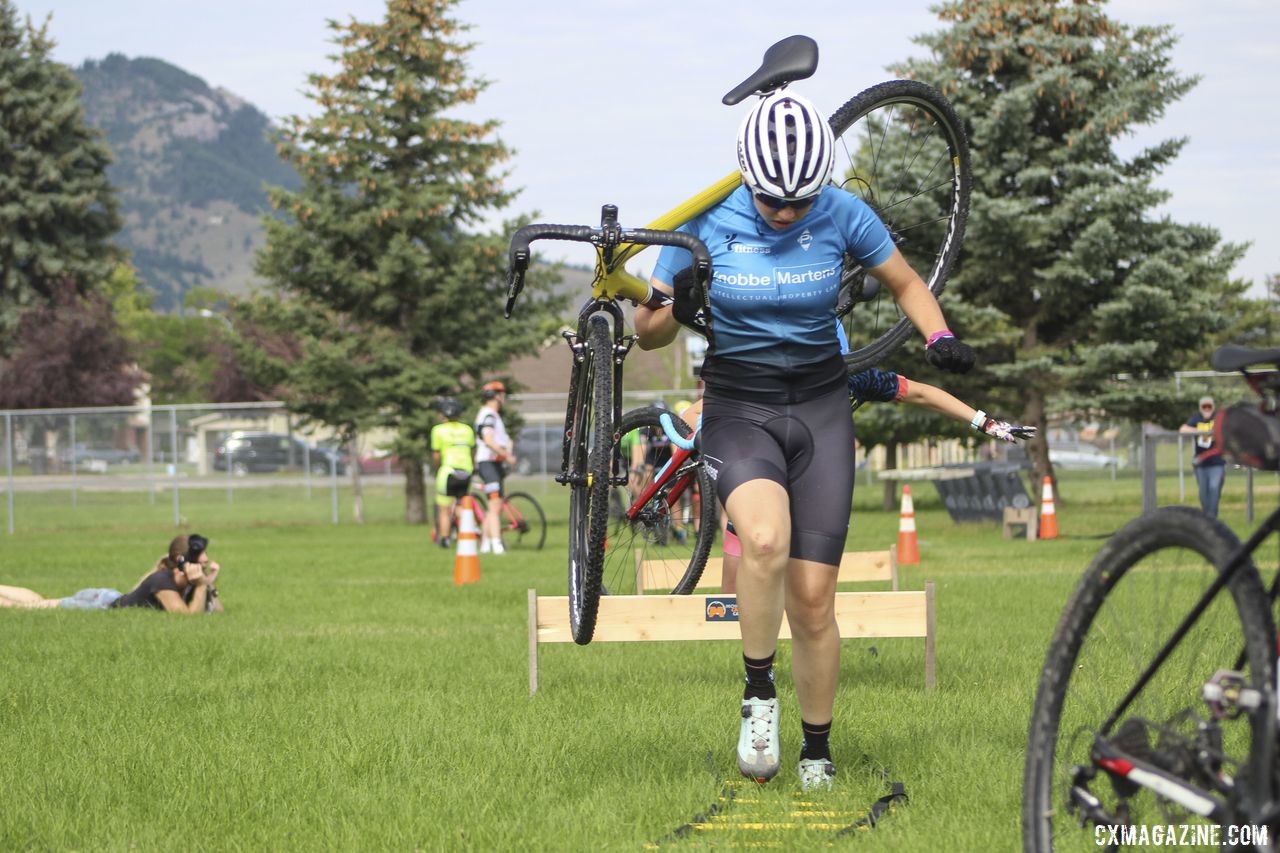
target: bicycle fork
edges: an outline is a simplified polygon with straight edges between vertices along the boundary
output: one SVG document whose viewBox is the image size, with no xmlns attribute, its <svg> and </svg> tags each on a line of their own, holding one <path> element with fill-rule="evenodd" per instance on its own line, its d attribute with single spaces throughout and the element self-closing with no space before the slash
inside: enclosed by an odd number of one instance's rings
<svg viewBox="0 0 1280 853">
<path fill-rule="evenodd" d="M 586 485 L 586 473 L 576 469 L 576 461 L 570 458 L 575 432 L 582 426 L 574 422 L 580 395 L 591 392 L 585 386 L 583 370 L 587 357 L 586 331 L 589 318 L 599 312 L 609 313 L 612 323 L 613 338 L 612 377 L 612 417 L 609 425 L 611 446 L 617 448 L 619 441 L 618 427 L 622 418 L 622 385 L 624 360 L 635 342 L 635 337 L 623 335 L 624 321 L 621 310 L 615 302 L 593 299 L 587 302 L 580 311 L 577 330 L 561 332 L 572 353 L 573 366 L 566 412 L 565 433 L 562 443 L 562 464 L 560 474 L 554 478 L 559 484 Z M 619 455 L 615 453 L 611 465 L 611 485 L 626 485 L 626 477 L 620 474 Z"/>
</svg>

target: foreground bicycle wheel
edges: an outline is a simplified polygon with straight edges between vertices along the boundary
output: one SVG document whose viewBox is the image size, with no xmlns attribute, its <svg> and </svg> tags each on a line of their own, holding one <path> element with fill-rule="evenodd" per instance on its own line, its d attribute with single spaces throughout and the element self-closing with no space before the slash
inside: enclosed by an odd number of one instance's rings
<svg viewBox="0 0 1280 853">
<path fill-rule="evenodd" d="M 692 592 L 701 576 L 718 527 L 718 513 L 713 482 L 698 454 L 694 454 L 677 466 L 653 471 L 651 478 L 659 484 L 652 496 L 641 504 L 636 503 L 627 490 L 615 488 L 611 500 L 609 537 L 603 573 L 606 594 L 614 595 L 637 593 L 637 561 L 662 561 L 650 590 L 684 594 Z M 665 410 L 647 407 L 624 413 L 619 430 L 620 437 L 638 429 L 644 442 L 665 440 L 660 418 Z M 691 436 L 693 430 L 677 416 L 671 415 L 672 423 L 683 437 Z"/>
<path fill-rule="evenodd" d="M 894 80 L 871 87 L 844 104 L 829 120 L 836 138 L 836 162 L 832 181 L 866 201 L 882 220 L 902 254 L 934 294 L 940 293 L 960 252 L 969 205 L 970 179 L 968 146 L 962 124 L 947 99 L 935 89 L 918 81 Z M 851 372 L 873 366 L 899 347 L 914 330 L 884 287 L 850 259 L 842 278 L 838 312 L 854 349 L 844 357 Z"/>
<path fill-rule="evenodd" d="M 1116 533 L 1094 560 L 1073 595 L 1055 633 L 1034 706 L 1024 776 L 1023 835 L 1025 851 L 1098 850 L 1096 827 L 1118 823 L 1135 827 L 1202 822 L 1243 823 L 1270 797 L 1275 639 L 1267 598 L 1252 562 L 1240 567 L 1128 706 L 1117 715 L 1124 696 L 1237 549 L 1240 541 L 1220 522 L 1187 507 L 1167 507 L 1135 520 Z M 1197 813 L 1205 804 L 1166 780 L 1182 781 L 1228 804 L 1227 810 L 1207 818 Z M 1155 782 L 1165 794 L 1136 781 L 1135 769 L 1165 777 Z M 1226 697 L 1215 707 L 1205 701 L 1206 689 L 1222 691 Z M 1254 698 L 1262 704 L 1244 708 Z"/>
<path fill-rule="evenodd" d="M 581 362 L 575 366 L 575 403 L 568 422 L 570 499 L 569 511 L 568 591 L 571 632 L 577 644 L 588 644 L 593 636 L 598 609 L 608 521 L 608 506 L 612 456 L 613 382 L 613 348 L 609 324 L 605 317 L 594 314 L 588 321 Z"/>
<path fill-rule="evenodd" d="M 504 547 L 511 548 L 533 550 L 540 550 L 545 542 L 547 527 L 545 514 L 541 506 L 531 495 L 521 492 L 513 492 L 504 498 L 502 514 L 502 532 Z"/>
</svg>

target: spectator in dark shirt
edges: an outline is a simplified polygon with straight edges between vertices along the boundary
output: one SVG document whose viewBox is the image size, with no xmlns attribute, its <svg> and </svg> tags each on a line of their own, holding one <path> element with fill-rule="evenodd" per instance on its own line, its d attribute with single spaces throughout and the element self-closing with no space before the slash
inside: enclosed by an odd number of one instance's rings
<svg viewBox="0 0 1280 853">
<path fill-rule="evenodd" d="M 46 598 L 27 588 L 0 585 L 0 607 L 85 609 L 98 610 L 128 607 L 145 607 L 179 613 L 219 612 L 222 608 L 214 584 L 221 567 L 209 558 L 207 538 L 194 533 L 189 536 L 179 536 L 171 541 L 167 554 L 159 559 L 153 569 L 129 592 L 123 594 L 113 589 L 101 588 L 85 589 L 65 598 Z"/>
<path fill-rule="evenodd" d="M 1215 438 L 1216 407 L 1212 397 L 1205 396 L 1200 399 L 1197 413 L 1192 415 L 1179 429 L 1180 433 L 1195 435 L 1193 465 L 1199 489 L 1199 498 L 1203 511 L 1213 517 L 1217 517 L 1225 476 L 1225 460 Z"/>
</svg>

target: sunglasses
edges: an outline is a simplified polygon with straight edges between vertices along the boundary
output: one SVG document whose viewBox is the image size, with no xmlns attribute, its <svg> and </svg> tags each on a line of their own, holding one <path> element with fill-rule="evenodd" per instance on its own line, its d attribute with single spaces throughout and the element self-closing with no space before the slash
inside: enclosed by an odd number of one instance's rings
<svg viewBox="0 0 1280 853">
<path fill-rule="evenodd" d="M 1212 410 L 1214 407 L 1210 404 L 1203 404 L 1198 407 L 1202 410 Z"/>
<path fill-rule="evenodd" d="M 791 208 L 799 210 L 806 208 L 813 203 L 815 197 L 809 197 L 802 199 L 784 199 L 759 192 L 753 194 L 754 198 L 767 208 L 777 211 L 786 208 Z"/>
</svg>

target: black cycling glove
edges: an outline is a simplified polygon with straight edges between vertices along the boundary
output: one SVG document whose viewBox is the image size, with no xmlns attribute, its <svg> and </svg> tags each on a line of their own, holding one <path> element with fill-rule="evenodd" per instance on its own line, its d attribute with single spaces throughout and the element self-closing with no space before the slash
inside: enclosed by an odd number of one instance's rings
<svg viewBox="0 0 1280 853">
<path fill-rule="evenodd" d="M 971 347 L 961 341 L 948 331 L 934 334 L 926 348 L 926 359 L 933 367 L 952 373 L 966 373 L 974 366 L 975 356 Z"/>
<path fill-rule="evenodd" d="M 699 280 L 693 266 L 689 266 L 676 273 L 673 279 L 674 298 L 673 315 L 677 321 L 706 338 L 708 342 L 712 342 L 711 315 L 707 284 Z"/>
</svg>

